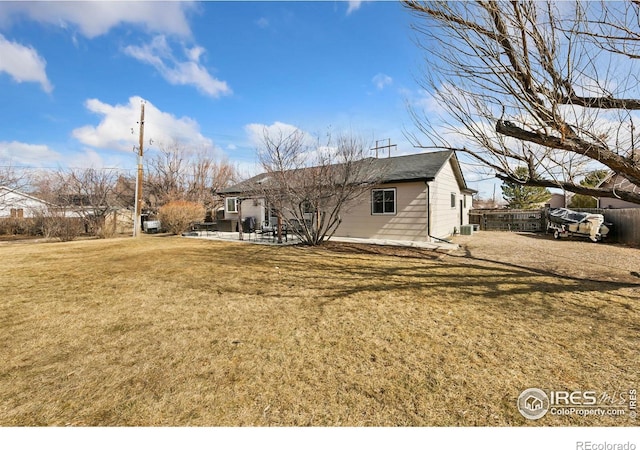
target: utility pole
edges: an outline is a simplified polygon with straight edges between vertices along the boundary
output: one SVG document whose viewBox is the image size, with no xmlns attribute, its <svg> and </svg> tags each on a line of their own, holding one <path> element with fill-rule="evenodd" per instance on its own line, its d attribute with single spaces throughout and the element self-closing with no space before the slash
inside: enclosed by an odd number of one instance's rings
<svg viewBox="0 0 640 450">
<path fill-rule="evenodd" d="M 391 141 L 389 137 L 387 140 L 386 138 L 387 144 L 387 145 L 382 146 L 378 143 L 386 141 L 384 140 L 376 140 L 376 145 L 377 146 L 370 150 L 375 150 L 375 155 L 376 159 L 378 158 L 379 154 L 379 150 L 388 149 L 388 155 L 389 159 L 391 156 L 391 152 L 392 148 L 397 151 L 397 144 L 391 144 Z"/>
<path fill-rule="evenodd" d="M 135 203 L 135 208 L 134 227 L 133 236 L 138 237 L 140 233 L 141 225 L 142 186 L 143 182 L 143 153 L 144 131 L 144 101 L 141 104 L 141 112 L 139 124 L 139 145 L 138 152 L 137 173 L 136 180 Z"/>
</svg>

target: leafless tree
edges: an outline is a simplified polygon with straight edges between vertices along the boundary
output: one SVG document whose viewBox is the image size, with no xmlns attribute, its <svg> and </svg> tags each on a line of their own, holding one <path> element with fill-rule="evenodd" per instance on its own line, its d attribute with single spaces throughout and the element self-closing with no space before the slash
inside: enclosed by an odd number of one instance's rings
<svg viewBox="0 0 640 450">
<path fill-rule="evenodd" d="M 427 148 L 451 148 L 467 153 L 502 180 L 527 185 L 562 189 L 580 194 L 601 197 L 615 197 L 640 204 L 640 188 L 622 189 L 590 187 L 579 183 L 592 170 L 607 168 L 640 187 L 640 157 L 636 149 L 638 133 L 634 125 L 640 105 L 640 84 L 637 74 L 640 55 L 639 2 L 467 1 L 459 2 L 403 0 L 403 5 L 415 16 L 414 27 L 418 44 L 425 52 L 425 66 L 419 84 L 427 93 L 428 112 L 414 105 L 410 108 L 418 133 L 409 133 L 417 145 Z M 515 173 L 518 166 L 527 167 L 528 175 L 524 180 Z"/>
<path fill-rule="evenodd" d="M 0 187 L 4 187 L 16 190 L 20 190 L 29 185 L 29 178 L 26 172 L 17 169 L 11 160 L 0 158 Z M 23 220 L 12 220 L 11 226 L 6 227 L 12 234 L 16 234 L 15 231 L 23 229 L 22 225 Z M 7 202 L 5 191 L 0 191 L 0 205 Z M 6 222 L 4 225 L 8 225 Z"/>
<path fill-rule="evenodd" d="M 28 185 L 29 178 L 26 172 L 16 167 L 14 163 L 9 159 L 4 159 L 0 158 L 0 186 L 4 186 L 13 189 L 21 189 Z"/>
<path fill-rule="evenodd" d="M 38 191 L 38 196 L 52 205 L 44 214 L 48 218 L 64 220 L 75 217 L 80 217 L 85 225 L 85 232 L 101 237 L 108 235 L 109 231 L 105 224 L 106 217 L 116 209 L 122 206 L 122 199 L 117 191 L 118 175 L 116 170 L 87 168 L 83 169 L 59 170 L 41 174 L 35 183 Z"/>
<path fill-rule="evenodd" d="M 225 161 L 218 161 L 207 149 L 193 151 L 176 141 L 168 145 L 162 145 L 159 151 L 154 154 L 147 160 L 145 184 L 143 191 L 146 204 L 154 210 L 167 203 L 180 200 L 194 202 L 201 204 L 208 210 L 212 210 L 220 204 L 218 192 L 237 178 L 235 167 Z"/>
<path fill-rule="evenodd" d="M 310 144 L 306 135 L 301 130 L 270 132 L 265 128 L 261 147 L 258 153 L 264 175 L 254 178 L 251 190 L 254 194 L 264 197 L 276 211 L 282 221 L 305 243 L 311 245 L 318 245 L 332 236 L 341 222 L 341 211 L 363 196 L 370 186 L 380 180 L 383 174 L 383 165 L 380 160 L 367 157 L 369 148 L 361 139 L 351 136 L 340 136 L 334 144 L 329 137 L 326 145 Z"/>
</svg>

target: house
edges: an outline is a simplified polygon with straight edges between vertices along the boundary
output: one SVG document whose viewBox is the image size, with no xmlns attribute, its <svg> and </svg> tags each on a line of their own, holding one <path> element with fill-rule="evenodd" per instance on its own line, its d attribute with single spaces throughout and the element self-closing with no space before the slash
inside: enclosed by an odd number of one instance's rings
<svg viewBox="0 0 640 450">
<path fill-rule="evenodd" d="M 640 192 L 640 187 L 633 184 L 621 175 L 612 172 L 597 186 L 603 188 L 610 189 L 619 190 Z M 640 208 L 640 204 L 633 203 L 621 200 L 617 198 L 605 198 L 603 197 L 598 199 L 598 207 L 603 209 L 612 208 L 618 209 L 625 208 Z"/>
<path fill-rule="evenodd" d="M 468 213 L 472 206 L 472 196 L 475 191 L 467 187 L 457 156 L 454 151 L 441 151 L 378 159 L 373 164 L 379 166 L 383 175 L 380 182 L 369 189 L 359 201 L 346 205 L 341 212 L 341 222 L 333 236 L 339 237 L 418 241 L 428 242 L 447 238 L 459 231 L 461 226 L 469 224 Z M 266 223 L 273 224 L 277 215 L 263 199 L 250 194 L 247 189 L 258 180 L 266 179 L 265 173 L 221 191 L 225 201 L 223 221 L 228 231 L 234 231 L 239 217 L 238 213 L 241 209 L 243 220 L 249 216 L 258 224 Z"/>
<path fill-rule="evenodd" d="M 0 218 L 16 218 L 16 219 L 36 217 L 44 212 L 49 210 L 53 205 L 45 201 L 11 188 L 0 186 Z"/>
<path fill-rule="evenodd" d="M 563 193 L 552 193 L 550 200 L 547 203 L 550 208 L 565 208 L 569 205 L 574 194 L 570 192 L 565 192 Z"/>
<path fill-rule="evenodd" d="M 77 208 L 67 208 L 59 206 L 36 197 L 5 186 L 0 186 L 0 218 L 14 218 L 16 219 L 40 217 L 46 214 L 50 215 L 54 214 L 58 216 L 72 218 L 81 218 L 82 216 Z"/>
<path fill-rule="evenodd" d="M 537 411 L 543 409 L 544 405 L 542 400 L 532 395 L 525 400 L 525 406 L 531 411 Z"/>
</svg>

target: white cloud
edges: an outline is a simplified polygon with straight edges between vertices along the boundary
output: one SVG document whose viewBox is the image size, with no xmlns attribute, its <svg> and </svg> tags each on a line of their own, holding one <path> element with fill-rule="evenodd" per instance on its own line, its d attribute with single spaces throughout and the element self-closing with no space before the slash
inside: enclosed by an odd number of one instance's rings
<svg viewBox="0 0 640 450">
<path fill-rule="evenodd" d="M 272 125 L 268 125 L 255 123 L 249 124 L 244 127 L 250 141 L 257 149 L 263 145 L 265 134 L 276 141 L 281 136 L 288 136 L 296 132 L 302 132 L 308 138 L 307 134 L 296 126 L 276 121 Z"/>
<path fill-rule="evenodd" d="M 222 95 L 228 95 L 233 92 L 226 83 L 211 76 L 208 71 L 200 62 L 200 57 L 206 52 L 204 48 L 197 46 L 183 49 L 187 60 L 179 60 L 174 54 L 164 35 L 154 37 L 150 43 L 142 46 L 127 46 L 123 51 L 128 55 L 140 61 L 153 66 L 172 85 L 192 85 L 205 94 L 216 98 Z"/>
<path fill-rule="evenodd" d="M 262 17 L 255 22 L 258 27 L 264 29 L 268 27 L 270 23 L 268 19 L 264 17 Z"/>
<path fill-rule="evenodd" d="M 66 156 L 67 164 L 68 165 L 75 168 L 102 168 L 106 167 L 105 161 L 99 153 L 92 149 L 86 148 L 81 152 Z"/>
<path fill-rule="evenodd" d="M 54 89 L 48 78 L 45 70 L 46 62 L 38 53 L 34 48 L 24 46 L 18 43 L 6 40 L 0 33 L 0 72 L 7 72 L 17 83 L 28 82 L 35 82 L 39 83 L 45 92 L 49 93 Z"/>
<path fill-rule="evenodd" d="M 378 90 L 382 90 L 387 86 L 391 85 L 393 83 L 393 79 L 389 76 L 385 74 L 381 73 L 379 73 L 373 77 L 371 81 L 375 85 Z"/>
<path fill-rule="evenodd" d="M 47 145 L 31 144 L 14 141 L 9 142 L 5 141 L 0 141 L 0 159 L 7 160 L 19 165 L 24 165 L 37 166 L 41 167 L 59 160 L 60 154 L 50 149 Z"/>
<path fill-rule="evenodd" d="M 423 111 L 427 113 L 442 115 L 446 115 L 446 110 L 441 102 L 426 90 L 420 90 L 416 92 L 408 90 L 403 90 L 402 92 L 405 96 L 409 105 L 415 108 L 419 111 Z"/>
<path fill-rule="evenodd" d="M 349 15 L 360 8 L 363 2 L 362 0 L 349 0 L 348 3 L 347 15 Z"/>
<path fill-rule="evenodd" d="M 51 24 L 66 29 L 76 29 L 87 38 L 93 38 L 105 34 L 113 28 L 123 23 L 139 25 L 151 32 L 159 32 L 190 37 L 191 32 L 186 15 L 187 11 L 193 8 L 193 2 L 184 1 L 174 2 L 134 1 L 105 1 L 61 2 L 47 1 L 45 2 L 0 2 L 0 19 L 5 23 L 10 22 L 11 16 L 26 16 L 30 19 L 38 22 Z"/>
<path fill-rule="evenodd" d="M 138 146 L 139 140 L 138 135 L 140 113 L 142 98 L 136 96 L 129 98 L 129 103 L 122 105 L 110 105 L 97 99 L 90 99 L 85 102 L 85 108 L 103 118 L 97 126 L 87 125 L 73 130 L 71 135 L 85 145 L 96 148 L 126 151 L 132 151 L 134 146 Z M 176 141 L 188 146 L 200 148 L 206 148 L 213 147 L 213 141 L 200 133 L 198 122 L 188 117 L 178 118 L 171 114 L 160 110 L 147 100 L 145 104 L 145 125 L 144 129 L 145 145 L 147 147 L 150 139 L 159 144 L 167 144 Z"/>
</svg>

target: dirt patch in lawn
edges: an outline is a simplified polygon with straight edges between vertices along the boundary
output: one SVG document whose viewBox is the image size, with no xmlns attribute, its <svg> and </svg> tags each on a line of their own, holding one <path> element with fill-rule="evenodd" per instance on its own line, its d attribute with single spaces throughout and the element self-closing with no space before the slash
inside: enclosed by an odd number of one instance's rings
<svg viewBox="0 0 640 450">
<path fill-rule="evenodd" d="M 484 232 L 476 232 L 471 236 L 456 236 L 454 242 L 460 245 L 460 249 L 449 254 L 451 258 L 467 259 L 489 263 L 505 264 L 514 267 L 532 270 L 537 273 L 573 278 L 580 280 L 609 281 L 640 284 L 640 250 L 622 245 L 596 243 L 583 239 L 555 239 L 550 235 L 542 233 Z"/>
</svg>

